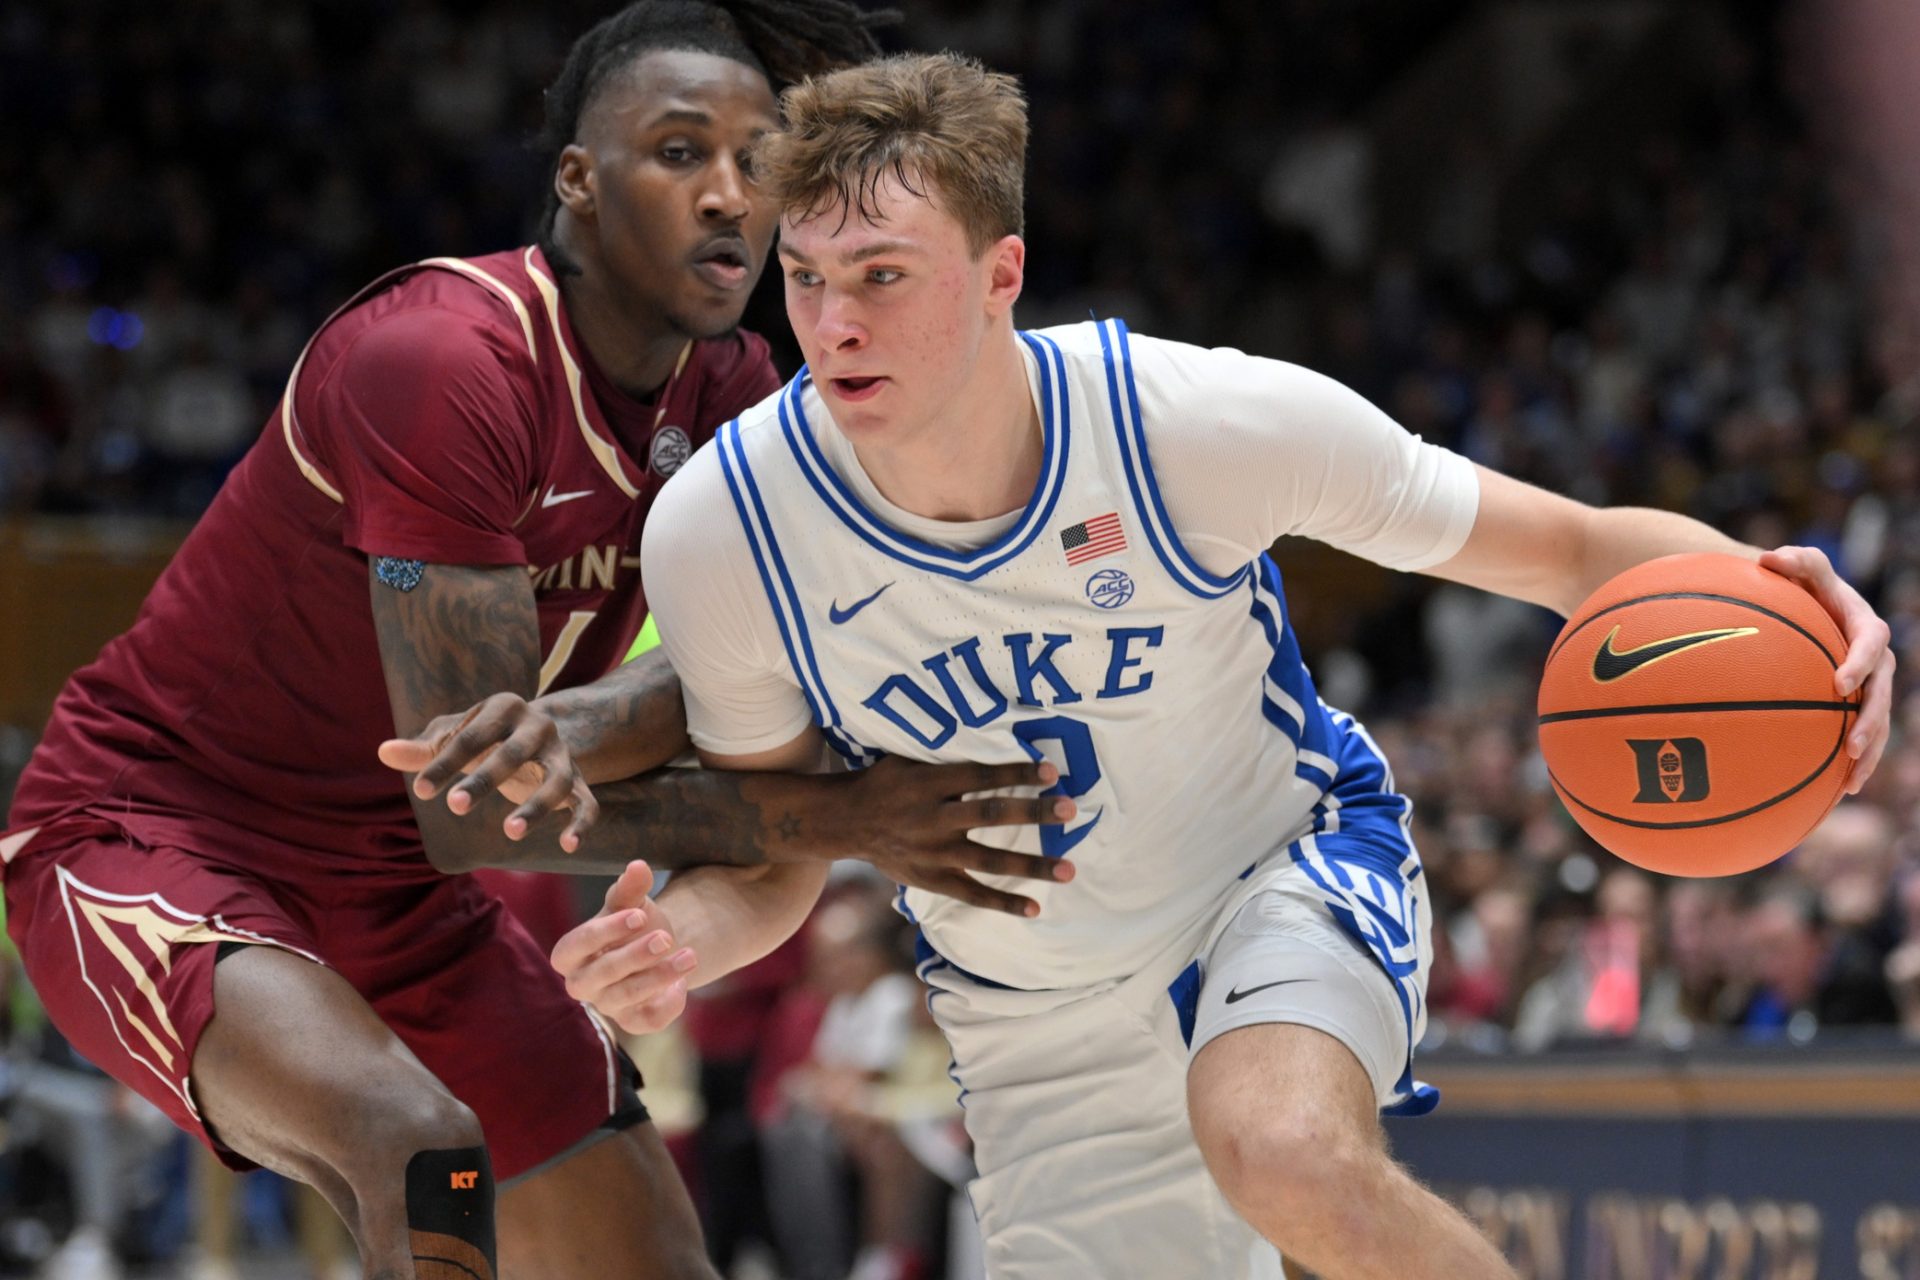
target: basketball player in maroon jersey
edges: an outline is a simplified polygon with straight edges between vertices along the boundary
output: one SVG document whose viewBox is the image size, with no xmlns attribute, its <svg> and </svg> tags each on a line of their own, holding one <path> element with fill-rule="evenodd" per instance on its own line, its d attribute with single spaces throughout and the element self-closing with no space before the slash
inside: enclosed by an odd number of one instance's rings
<svg viewBox="0 0 1920 1280">
<path fill-rule="evenodd" d="M 237 1165 L 262 1164 L 320 1188 L 353 1229 L 369 1277 L 710 1277 L 690 1203 L 637 1096 L 633 1071 L 499 903 L 460 872 L 487 865 L 611 872 L 639 852 L 657 864 L 867 856 L 897 878 L 979 894 L 966 869 L 1045 876 L 1045 864 L 968 844 L 967 827 L 1039 821 L 1042 802 L 954 802 L 962 792 L 1037 780 L 1033 769 L 876 772 L 835 782 L 672 771 L 602 789 L 595 848 L 580 851 L 577 829 L 593 810 L 527 823 L 558 797 L 465 825 L 379 764 L 376 746 L 503 688 L 527 695 L 593 679 L 618 662 L 646 611 L 637 567 L 640 530 L 657 486 L 718 425 L 778 387 L 763 341 L 734 327 L 768 252 L 775 214 L 757 195 L 744 155 L 777 115 L 771 84 L 873 52 L 868 20 L 844 0 L 642 0 L 577 41 L 548 101 L 554 191 L 538 245 L 474 259 L 430 259 L 373 282 L 314 335 L 265 431 L 157 584 L 133 627 L 69 682 L 20 787 L 0 849 L 10 930 L 55 1021 L 77 1048 Z M 686 747 L 677 684 L 660 661 L 630 667 L 630 693 L 601 718 L 623 741 L 617 772 L 655 769 Z M 662 933 L 650 939 L 672 965 L 694 962 Z"/>
</svg>

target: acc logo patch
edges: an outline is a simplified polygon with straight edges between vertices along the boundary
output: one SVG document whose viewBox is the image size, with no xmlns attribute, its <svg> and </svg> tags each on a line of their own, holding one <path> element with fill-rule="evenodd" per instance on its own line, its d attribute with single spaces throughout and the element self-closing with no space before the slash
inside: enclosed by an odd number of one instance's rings
<svg viewBox="0 0 1920 1280">
<path fill-rule="evenodd" d="M 650 449 L 650 467 L 663 477 L 670 477 L 678 471 L 690 457 L 692 450 L 690 438 L 684 430 L 677 426 L 668 425 L 661 428 L 654 434 Z"/>
<path fill-rule="evenodd" d="M 1105 569 L 1095 573 L 1086 581 L 1085 592 L 1090 602 L 1101 609 L 1116 609 L 1131 601 L 1135 592 L 1135 584 L 1124 571 L 1117 569 Z"/>
</svg>

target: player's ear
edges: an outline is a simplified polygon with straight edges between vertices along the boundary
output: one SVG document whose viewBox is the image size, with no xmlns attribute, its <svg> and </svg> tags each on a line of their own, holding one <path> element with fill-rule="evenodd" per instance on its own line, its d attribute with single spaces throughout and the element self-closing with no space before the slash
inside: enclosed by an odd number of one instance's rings
<svg viewBox="0 0 1920 1280">
<path fill-rule="evenodd" d="M 1025 246 L 1021 236 L 1007 235 L 990 245 L 983 256 L 988 275 L 987 303 L 990 314 L 998 315 L 1011 309 L 1023 290 Z"/>
<path fill-rule="evenodd" d="M 595 205 L 596 177 L 592 153 L 577 142 L 562 149 L 554 176 L 554 190 L 561 204 L 577 217 L 586 218 L 593 216 Z"/>
</svg>

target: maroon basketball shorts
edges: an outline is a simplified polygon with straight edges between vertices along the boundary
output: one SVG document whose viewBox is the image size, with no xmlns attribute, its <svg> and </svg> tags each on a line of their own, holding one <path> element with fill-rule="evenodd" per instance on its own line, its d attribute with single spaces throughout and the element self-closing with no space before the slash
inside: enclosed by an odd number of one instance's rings
<svg viewBox="0 0 1920 1280">
<path fill-rule="evenodd" d="M 9 931 L 48 1014 L 80 1053 L 150 1100 L 236 1168 L 252 1167 L 207 1132 L 188 1078 L 197 1040 L 213 1014 L 213 966 L 229 945 L 275 945 L 331 968 L 348 980 L 423 1064 L 479 1117 L 500 1180 L 528 1171 L 580 1145 L 597 1131 L 645 1118 L 632 1091 L 629 1065 L 584 1006 L 569 997 L 542 950 L 501 904 L 468 876 L 405 879 L 343 874 L 321 879 L 261 875 L 181 849 L 140 845 L 106 822 L 84 817 L 0 840 Z M 258 836 L 249 836 L 260 867 L 312 864 L 313 854 L 280 855 Z"/>
</svg>

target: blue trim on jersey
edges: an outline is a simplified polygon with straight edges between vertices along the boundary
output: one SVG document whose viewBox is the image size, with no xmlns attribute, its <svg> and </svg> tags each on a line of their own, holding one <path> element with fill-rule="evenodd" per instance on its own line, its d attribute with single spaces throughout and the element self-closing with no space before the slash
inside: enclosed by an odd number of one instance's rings
<svg viewBox="0 0 1920 1280">
<path fill-rule="evenodd" d="M 790 665 L 796 674 L 816 725 L 824 724 L 821 707 L 807 682 L 765 558 L 746 499 L 734 470 L 735 466 L 729 450 L 730 443 L 737 447 L 738 418 L 717 431 L 718 453 L 725 480 L 747 539 L 765 592 L 769 600 Z"/>
<path fill-rule="evenodd" d="M 1228 577 L 1216 576 L 1194 561 L 1179 540 L 1164 505 L 1151 463 L 1124 322 L 1114 319 L 1098 323 L 1097 328 L 1103 350 L 1113 424 L 1134 502 L 1152 549 L 1175 582 L 1190 593 L 1205 599 L 1220 599 L 1238 587 L 1249 573 L 1245 565 Z M 1121 389 L 1123 379 L 1128 401 L 1123 405 Z"/>
<path fill-rule="evenodd" d="M 924 983 L 934 971 L 944 968 L 956 968 L 935 952 L 922 932 L 916 928 L 914 939 L 916 972 Z M 958 1090 L 956 1101 L 964 1109 L 970 1091 L 959 1077 L 957 1058 L 950 1057 L 947 1074 Z M 933 998 L 938 995 L 951 993 L 930 985 L 926 999 L 927 1008 L 931 1013 Z M 897 907 L 909 920 L 913 919 L 912 913 L 904 906 L 904 887 Z"/>
<path fill-rule="evenodd" d="M 722 468 L 751 547 L 791 665 L 811 709 L 830 746 L 849 761 L 862 766 L 871 763 L 875 754 L 854 741 L 846 732 L 818 665 L 799 598 L 781 552 L 747 455 L 737 419 L 717 433 Z"/>
<path fill-rule="evenodd" d="M 1070 446 L 1071 414 L 1063 354 L 1051 340 L 1023 332 L 1019 335 L 1036 356 L 1040 377 L 1043 442 L 1042 468 L 1021 519 L 1004 534 L 976 550 L 954 550 L 937 546 L 898 530 L 873 515 L 829 463 L 806 416 L 802 393 L 812 378 L 805 368 L 789 383 L 778 404 L 778 421 L 791 453 L 822 503 L 846 526 L 875 550 L 912 567 L 972 582 L 1022 553 L 1048 524 L 1064 487 Z"/>
<path fill-rule="evenodd" d="M 1168 987 L 1168 994 L 1175 1008 L 1183 1043 L 1191 1050 L 1194 1030 L 1197 1018 L 1198 1004 L 1203 984 L 1203 968 L 1200 960 L 1196 959 L 1185 968 Z"/>
<path fill-rule="evenodd" d="M 758 521 L 758 533 L 765 541 L 765 547 L 774 565 L 806 659 L 806 673 L 810 677 L 828 724 L 837 728 L 842 721 L 832 703 L 805 625 L 803 607 L 779 546 L 773 526 L 750 463 L 736 429 L 732 437 L 737 462 Z"/>
<path fill-rule="evenodd" d="M 1418 984 L 1419 900 L 1407 891 L 1422 872 L 1410 832 L 1411 801 L 1395 791 L 1391 769 L 1366 731 L 1352 716 L 1322 709 L 1338 736 L 1335 759 L 1338 778 L 1313 811 L 1314 835 L 1289 847 L 1290 857 L 1320 890 L 1335 921 L 1365 947 L 1389 977 L 1402 1011 L 1409 1042 L 1409 1058 L 1395 1086 L 1396 1101 L 1381 1110 L 1386 1114 L 1409 1117 L 1427 1113 L 1439 1104 L 1439 1092 L 1412 1075 L 1412 1033 L 1424 1000 Z"/>
<path fill-rule="evenodd" d="M 876 763 L 882 753 L 876 748 L 870 748 L 860 743 L 842 728 L 822 726 L 823 736 L 831 749 L 845 760 L 853 770 L 862 770 Z"/>
<path fill-rule="evenodd" d="M 964 969 L 947 959 L 936 950 L 926 937 L 923 928 L 916 928 L 914 948 L 916 972 L 923 981 L 933 972 L 943 969 L 951 970 L 971 983 L 989 989 L 1006 991 L 1021 990 L 980 976 Z M 904 908 L 904 897 L 900 905 Z"/>
<path fill-rule="evenodd" d="M 1263 673 L 1260 697 L 1263 716 L 1291 742 L 1297 752 L 1294 775 L 1323 790 L 1332 786 L 1336 776 L 1318 761 L 1333 758 L 1337 733 L 1314 685 L 1285 612 L 1283 586 L 1277 565 L 1264 553 L 1251 565 L 1249 614 L 1260 624 L 1274 655 Z M 1283 704 L 1272 695 L 1277 689 L 1292 705 Z"/>
</svg>

